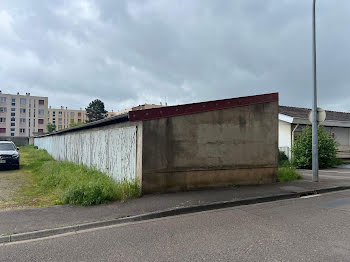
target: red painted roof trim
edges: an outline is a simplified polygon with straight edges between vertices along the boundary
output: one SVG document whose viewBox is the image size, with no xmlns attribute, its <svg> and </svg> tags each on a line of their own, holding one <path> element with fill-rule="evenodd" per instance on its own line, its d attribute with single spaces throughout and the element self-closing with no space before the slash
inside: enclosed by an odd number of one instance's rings
<svg viewBox="0 0 350 262">
<path fill-rule="evenodd" d="M 278 102 L 278 93 L 270 93 L 272 94 L 267 94 L 251 96 L 220 100 L 188 104 L 173 106 L 141 110 L 133 111 L 129 111 L 129 121 L 133 122 L 140 121 L 171 117 L 198 113 L 218 110 L 251 105 L 264 103 L 271 102 Z"/>
</svg>

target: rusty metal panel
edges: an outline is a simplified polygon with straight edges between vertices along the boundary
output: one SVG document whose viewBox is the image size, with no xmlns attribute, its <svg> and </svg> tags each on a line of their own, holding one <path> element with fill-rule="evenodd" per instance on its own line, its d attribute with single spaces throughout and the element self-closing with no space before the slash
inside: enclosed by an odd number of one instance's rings
<svg viewBox="0 0 350 262">
<path fill-rule="evenodd" d="M 34 144 L 40 148 L 46 150 L 55 159 L 61 161 L 69 161 L 78 164 L 82 164 L 90 167 L 94 167 L 110 176 L 116 181 L 127 180 L 132 180 L 136 178 L 136 136 L 137 130 L 136 126 L 118 128 L 113 125 L 107 128 L 82 130 L 65 134 L 34 138 Z"/>
</svg>

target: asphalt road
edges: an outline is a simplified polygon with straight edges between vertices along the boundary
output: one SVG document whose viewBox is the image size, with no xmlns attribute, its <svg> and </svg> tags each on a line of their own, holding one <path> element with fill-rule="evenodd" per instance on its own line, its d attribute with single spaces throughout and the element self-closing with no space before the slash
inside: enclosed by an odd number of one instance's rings
<svg viewBox="0 0 350 262">
<path fill-rule="evenodd" d="M 326 194 L 314 197 L 294 199 L 212 211 L 111 227 L 37 240 L 0 245 L 0 261 L 350 261 L 350 190 Z"/>
<path fill-rule="evenodd" d="M 325 169 L 319 170 L 319 180 L 322 181 L 339 181 L 344 183 L 345 184 L 349 182 L 350 180 L 350 168 L 332 168 L 330 169 Z M 299 171 L 305 178 L 312 179 L 312 170 L 299 170 Z"/>
</svg>

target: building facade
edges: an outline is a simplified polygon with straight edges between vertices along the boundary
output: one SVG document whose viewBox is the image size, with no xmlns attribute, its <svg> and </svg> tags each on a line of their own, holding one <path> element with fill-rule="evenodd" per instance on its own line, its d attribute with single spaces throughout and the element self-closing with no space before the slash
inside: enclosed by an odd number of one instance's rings
<svg viewBox="0 0 350 262">
<path fill-rule="evenodd" d="M 81 109 L 77 110 L 69 109 L 66 107 L 61 106 L 61 108 L 57 109 L 49 107 L 48 112 L 48 122 L 56 125 L 56 131 L 68 128 L 72 126 L 72 124 L 81 123 L 85 123 L 87 119 L 86 112 L 85 110 Z"/>
<path fill-rule="evenodd" d="M 307 126 L 311 126 L 308 116 L 312 109 L 284 106 L 279 106 L 279 149 L 285 152 L 288 157 L 291 158 L 291 149 L 293 146 L 295 138 L 302 133 L 303 129 Z M 350 113 L 344 112 L 326 111 L 326 120 L 322 124 L 327 132 L 333 137 L 334 137 L 338 144 L 338 152 L 337 157 L 345 159 L 350 159 Z"/>
<path fill-rule="evenodd" d="M 24 95 L 18 94 L 5 94 L 0 91 L 0 136 L 13 137 L 29 137 L 33 135 L 33 133 L 42 133 L 46 132 L 47 119 L 48 111 L 48 98 L 46 97 L 31 96 L 29 92 Z"/>
</svg>

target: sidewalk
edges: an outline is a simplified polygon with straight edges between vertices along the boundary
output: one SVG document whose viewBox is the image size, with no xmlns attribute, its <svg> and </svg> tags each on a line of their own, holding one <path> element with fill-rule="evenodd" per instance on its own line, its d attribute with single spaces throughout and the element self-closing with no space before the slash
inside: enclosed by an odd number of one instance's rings
<svg viewBox="0 0 350 262">
<path fill-rule="evenodd" d="M 300 172 L 304 175 L 304 179 L 297 181 L 256 186 L 237 186 L 233 187 L 164 194 L 150 195 L 146 195 L 140 198 L 129 200 L 123 203 L 117 202 L 109 204 L 90 207 L 71 206 L 67 205 L 28 209 L 8 210 L 0 211 L 0 235 L 5 235 L 36 231 L 93 222 L 98 221 L 102 221 L 166 210 L 192 206 L 205 205 L 226 201 L 235 201 L 267 197 L 281 196 L 293 193 L 300 193 L 308 191 L 318 190 L 343 186 L 350 186 L 350 169 L 346 170 L 332 169 L 333 170 L 320 172 L 320 182 L 316 183 L 311 182 L 311 175 L 310 171 L 301 170 Z M 334 173 L 334 171 L 341 172 L 343 173 Z"/>
</svg>

